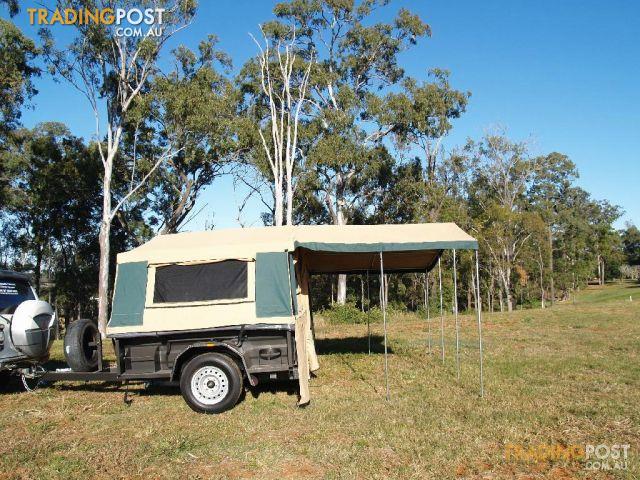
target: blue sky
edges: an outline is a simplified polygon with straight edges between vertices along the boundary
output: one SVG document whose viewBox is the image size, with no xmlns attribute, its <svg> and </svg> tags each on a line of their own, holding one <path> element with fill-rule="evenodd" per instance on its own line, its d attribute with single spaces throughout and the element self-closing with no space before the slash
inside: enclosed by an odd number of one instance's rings
<svg viewBox="0 0 640 480">
<path fill-rule="evenodd" d="M 409 8 L 431 25 L 433 35 L 402 55 L 401 62 L 408 75 L 423 78 L 429 68 L 440 67 L 452 71 L 452 83 L 456 88 L 472 91 L 468 112 L 457 121 L 445 144 L 446 149 L 463 144 L 468 137 L 478 139 L 487 130 L 497 125 L 506 127 L 511 138 L 529 141 L 533 154 L 557 151 L 567 154 L 578 166 L 581 176 L 578 183 L 596 198 L 609 200 L 627 211 L 617 225 L 630 221 L 640 226 L 640 204 L 637 193 L 640 179 L 640 1 L 547 0 L 534 2 L 521 0 L 465 1 L 427 0 L 423 1 L 404 1 L 396 0 L 376 16 L 380 19 L 390 19 L 400 6 Z M 202 1 L 196 21 L 173 42 L 194 46 L 210 32 L 220 37 L 220 47 L 232 56 L 236 69 L 256 50 L 248 34 L 256 31 L 259 23 L 271 18 L 274 2 L 265 0 L 219 0 L 214 2 Z M 90 110 L 78 93 L 65 83 L 56 83 L 45 75 L 36 82 L 40 93 L 34 100 L 34 108 L 23 113 L 23 123 L 29 128 L 42 121 L 55 120 L 65 122 L 74 134 L 88 138 L 93 134 L 93 118 Z M 230 179 L 214 182 L 201 199 L 202 212 L 186 229 L 198 229 L 212 219 L 217 227 L 237 226 L 237 205 L 242 199 L 242 193 L 235 193 Z M 36 37 L 36 28 L 28 24 L 27 5 L 23 5 L 23 10 L 14 20 L 28 36 Z M 255 202 L 243 216 L 244 223 L 259 225 L 260 206 Z M 69 27 L 60 27 L 58 40 L 62 42 Z"/>
</svg>

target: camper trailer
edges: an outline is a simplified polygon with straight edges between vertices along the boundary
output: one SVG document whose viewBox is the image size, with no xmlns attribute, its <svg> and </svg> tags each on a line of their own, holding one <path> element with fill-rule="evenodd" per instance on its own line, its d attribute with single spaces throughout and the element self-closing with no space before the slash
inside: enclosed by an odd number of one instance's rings
<svg viewBox="0 0 640 480">
<path fill-rule="evenodd" d="M 299 226 L 235 229 L 162 235 L 135 249 L 118 255 L 111 315 L 106 332 L 115 350 L 116 366 L 103 366 L 94 323 L 87 321 L 76 322 L 65 338 L 65 353 L 73 372 L 52 372 L 44 377 L 49 380 L 74 380 L 127 381 L 168 380 L 179 383 L 184 399 L 193 410 L 208 413 L 217 413 L 233 407 L 239 399 L 245 381 L 251 385 L 277 379 L 299 380 L 300 389 L 299 405 L 309 403 L 309 374 L 319 368 L 313 339 L 309 286 L 311 275 L 327 273 L 400 272 L 427 272 L 435 265 L 443 249 L 477 249 L 477 242 L 453 223 L 435 224 L 348 226 Z"/>
</svg>

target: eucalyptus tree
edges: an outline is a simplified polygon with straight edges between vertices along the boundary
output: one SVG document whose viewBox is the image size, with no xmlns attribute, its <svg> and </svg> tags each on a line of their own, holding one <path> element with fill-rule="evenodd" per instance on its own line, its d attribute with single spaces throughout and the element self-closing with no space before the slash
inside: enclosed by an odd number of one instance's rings
<svg viewBox="0 0 640 480">
<path fill-rule="evenodd" d="M 272 181 L 273 203 L 273 222 L 276 226 L 293 224 L 293 199 L 296 186 L 294 176 L 300 168 L 302 152 L 298 145 L 300 136 L 301 124 L 306 112 L 305 103 L 307 99 L 310 72 L 313 65 L 313 54 L 304 61 L 297 50 L 295 27 L 289 26 L 289 31 L 281 24 L 275 30 L 273 25 L 267 31 L 261 28 L 263 40 L 259 41 L 252 37 L 259 51 L 256 59 L 259 73 L 251 72 L 251 68 L 244 69 L 260 87 L 253 92 L 257 105 L 252 109 L 257 122 L 256 128 L 261 142 L 263 157 L 268 167 L 268 174 Z"/>
<path fill-rule="evenodd" d="M 554 250 L 554 237 L 558 235 L 560 218 L 559 213 L 561 209 L 566 208 L 564 198 L 570 188 L 578 177 L 578 172 L 576 166 L 566 155 L 555 152 L 535 158 L 536 166 L 536 174 L 533 178 L 527 194 L 531 204 L 531 208 L 539 213 L 547 226 L 547 246 L 539 245 L 539 252 L 545 252 L 546 256 L 538 258 L 541 271 L 541 283 L 546 276 L 549 284 L 549 300 L 552 305 L 555 299 Z M 543 274 L 547 271 L 548 275 Z"/>
<path fill-rule="evenodd" d="M 534 172 L 535 164 L 529 157 L 526 144 L 511 141 L 505 137 L 503 131 L 485 135 L 481 142 L 469 144 L 469 148 L 474 152 L 476 162 L 470 200 L 480 238 L 490 257 L 505 297 L 508 311 L 513 310 L 513 288 L 512 277 L 523 248 L 532 235 L 529 225 L 533 220 L 534 214 L 527 212 L 524 207 L 525 194 Z"/>
<path fill-rule="evenodd" d="M 623 249 L 626 260 L 626 263 L 633 266 L 640 265 L 640 231 L 634 224 L 627 223 L 624 230 L 621 233 L 621 237 L 623 245 Z"/>
<path fill-rule="evenodd" d="M 436 68 L 429 71 L 430 80 L 421 82 L 411 78 L 404 79 L 401 83 L 401 91 L 388 93 L 384 98 L 370 97 L 370 114 L 374 116 L 380 132 L 390 132 L 395 140 L 396 145 L 402 150 L 411 152 L 417 149 L 426 169 L 426 181 L 430 184 L 436 183 L 436 165 L 442 141 L 452 128 L 452 121 L 465 113 L 470 93 L 457 90 L 451 87 L 449 80 L 450 72 Z"/>
<path fill-rule="evenodd" d="M 613 227 L 613 223 L 623 214 L 623 210 L 619 206 L 612 204 L 606 200 L 592 201 L 589 218 L 589 220 L 592 230 L 591 243 L 596 261 L 599 285 L 604 285 L 607 276 L 617 275 L 619 267 L 622 262 L 623 256 L 623 247 L 621 238 L 619 234 Z"/>
<path fill-rule="evenodd" d="M 40 70 L 34 63 L 39 51 L 34 42 L 30 39 L 24 36 L 18 27 L 8 20 L 0 19 L 0 143 L 10 130 L 18 127 L 22 107 L 37 93 L 32 79 L 40 74 Z"/>
<path fill-rule="evenodd" d="M 416 43 L 418 38 L 430 34 L 429 26 L 406 9 L 401 9 L 391 22 L 375 22 L 373 13 L 379 8 L 387 5 L 389 1 L 365 0 L 360 2 L 324 0 L 294 0 L 277 4 L 274 9 L 278 21 L 265 24 L 265 30 L 278 30 L 283 24 L 291 26 L 296 33 L 295 40 L 306 61 L 314 59 L 309 78 L 309 116 L 315 124 L 317 142 L 309 142 L 308 149 L 325 149 L 326 144 L 338 142 L 340 137 L 344 138 L 346 146 L 361 152 L 381 141 L 388 132 L 377 130 L 369 112 L 369 101 L 384 88 L 397 83 L 404 77 L 404 71 L 398 63 L 399 54 Z M 356 159 L 344 156 L 330 156 L 325 164 L 317 154 L 314 166 L 320 186 L 317 190 L 320 202 L 329 212 L 332 223 L 349 223 L 349 199 L 341 197 L 354 185 L 368 183 L 356 178 L 363 170 Z M 337 302 L 344 303 L 346 296 L 346 276 L 340 275 Z M 327 202 L 332 201 L 331 210 Z"/>
<path fill-rule="evenodd" d="M 195 14 L 195 3 L 189 0 L 143 1 L 127 1 L 119 3 L 119 8 L 153 8 L 162 18 L 161 28 L 141 36 L 123 36 L 117 32 L 115 24 L 87 22 L 74 24 L 75 32 L 69 44 L 64 47 L 56 46 L 50 29 L 41 29 L 45 55 L 51 73 L 65 79 L 83 95 L 95 120 L 95 138 L 103 167 L 102 186 L 102 209 L 99 240 L 100 246 L 100 261 L 98 285 L 99 310 L 98 321 L 100 331 L 104 336 L 108 315 L 108 293 L 110 262 L 110 234 L 112 222 L 123 205 L 142 188 L 156 168 L 165 160 L 176 154 L 168 145 L 157 158 L 147 159 L 152 165 L 147 174 L 138 180 L 122 198 L 113 201 L 112 186 L 118 163 L 132 160 L 119 154 L 129 114 L 141 92 L 158 69 L 157 60 L 167 40 L 190 24 Z M 113 8 L 113 2 L 106 0 L 85 1 L 81 0 L 70 1 L 58 0 L 54 5 L 60 10 L 71 7 L 96 9 Z"/>
<path fill-rule="evenodd" d="M 239 98 L 233 84 L 226 75 L 231 67 L 231 58 L 217 48 L 217 37 L 210 35 L 200 42 L 195 52 L 182 45 L 172 51 L 174 68 L 166 74 L 159 74 L 154 77 L 139 100 L 134 117 L 129 123 L 131 144 L 138 144 L 138 151 L 155 150 L 156 154 L 166 148 L 175 153 L 160 167 L 152 183 L 152 199 L 149 206 L 151 213 L 150 221 L 159 233 L 174 233 L 195 215 L 194 208 L 201 192 L 217 178 L 224 173 L 241 152 L 236 135 L 236 117 Z"/>
<path fill-rule="evenodd" d="M 17 26 L 13 24 L 10 20 L 0 19 L 0 217 L 2 213 L 2 207 L 8 203 L 10 191 L 9 186 L 11 174 L 8 167 L 9 161 L 7 152 L 9 137 L 12 131 L 19 126 L 22 107 L 37 93 L 32 79 L 40 74 L 40 70 L 34 63 L 39 51 L 32 40 L 24 36 Z M 11 2 L 7 5 L 13 15 L 17 13 L 18 3 Z"/>
</svg>

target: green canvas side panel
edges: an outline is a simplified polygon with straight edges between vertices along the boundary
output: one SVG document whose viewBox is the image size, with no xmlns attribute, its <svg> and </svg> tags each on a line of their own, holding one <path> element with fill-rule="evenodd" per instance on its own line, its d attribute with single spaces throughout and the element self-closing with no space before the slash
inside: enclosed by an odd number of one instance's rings
<svg viewBox="0 0 640 480">
<path fill-rule="evenodd" d="M 392 243 L 334 243 L 312 242 L 295 242 L 296 248 L 300 247 L 315 251 L 360 253 L 377 252 L 411 251 L 428 250 L 441 250 L 445 249 L 474 250 L 478 250 L 478 242 L 475 240 L 467 241 L 444 241 L 422 242 Z"/>
<path fill-rule="evenodd" d="M 145 303 L 147 280 L 147 262 L 131 262 L 117 265 L 116 282 L 112 308 L 111 319 L 108 326 L 112 327 L 137 326 L 143 324 L 143 318 Z"/>
<path fill-rule="evenodd" d="M 287 252 L 267 252 L 256 254 L 255 294 L 256 304 L 256 316 L 259 318 L 289 316 L 292 314 L 291 305 L 292 305 L 290 283 L 289 261 Z"/>
<path fill-rule="evenodd" d="M 290 277 L 291 293 L 293 305 L 293 310 L 294 316 L 298 314 L 297 289 L 297 283 L 295 271 L 294 259 L 292 254 L 289 254 L 289 271 Z"/>
</svg>

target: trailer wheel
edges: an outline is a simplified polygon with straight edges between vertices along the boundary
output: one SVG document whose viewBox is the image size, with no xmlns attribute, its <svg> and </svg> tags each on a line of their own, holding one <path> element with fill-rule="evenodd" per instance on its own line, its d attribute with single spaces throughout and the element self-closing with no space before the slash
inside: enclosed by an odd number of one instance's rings
<svg viewBox="0 0 640 480">
<path fill-rule="evenodd" d="M 181 373 L 180 386 L 183 397 L 189 407 L 198 412 L 210 414 L 220 413 L 233 407 L 237 403 L 242 391 L 243 380 L 240 370 L 234 360 L 223 354 L 215 353 L 205 353 L 195 357 L 186 364 Z"/>
<path fill-rule="evenodd" d="M 95 323 L 88 319 L 80 319 L 71 323 L 64 338 L 64 352 L 67 363 L 72 370 L 76 372 L 88 372 L 95 371 L 98 366 L 98 350 L 97 345 L 99 332 Z"/>
</svg>

